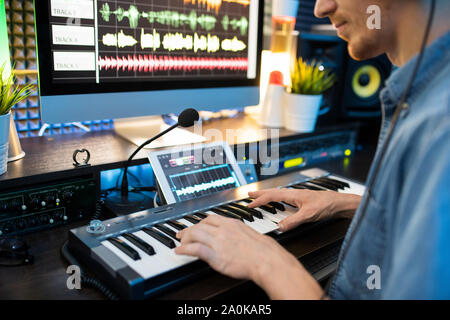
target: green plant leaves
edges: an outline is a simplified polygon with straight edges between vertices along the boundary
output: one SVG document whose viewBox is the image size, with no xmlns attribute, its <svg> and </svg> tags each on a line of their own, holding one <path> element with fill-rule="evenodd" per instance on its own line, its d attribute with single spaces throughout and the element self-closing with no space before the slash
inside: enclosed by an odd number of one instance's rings
<svg viewBox="0 0 450 320">
<path fill-rule="evenodd" d="M 295 62 L 294 70 L 291 73 L 291 92 L 296 94 L 315 95 L 319 95 L 321 94 L 333 86 L 336 81 L 336 75 L 331 70 L 323 68 L 322 64 L 314 60 L 310 63 L 305 62 L 300 56 Z"/>
<path fill-rule="evenodd" d="M 24 86 L 16 86 L 16 79 L 12 71 L 8 76 L 4 76 L 5 70 L 5 63 L 0 68 L 0 115 L 8 114 L 12 107 L 19 102 L 24 100 L 34 92 L 34 87 L 32 83 L 25 84 Z"/>
</svg>

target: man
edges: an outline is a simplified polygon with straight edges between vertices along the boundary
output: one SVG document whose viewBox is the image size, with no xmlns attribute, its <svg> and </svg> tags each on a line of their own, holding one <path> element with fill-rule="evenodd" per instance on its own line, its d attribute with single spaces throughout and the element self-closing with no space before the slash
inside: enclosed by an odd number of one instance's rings
<svg viewBox="0 0 450 320">
<path fill-rule="evenodd" d="M 425 54 L 399 117 L 371 193 L 362 199 L 355 195 L 303 190 L 274 189 L 248 193 L 255 199 L 248 207 L 256 207 L 271 201 L 284 201 L 299 207 L 298 212 L 280 223 L 280 229 L 289 230 L 304 222 L 336 217 L 351 217 L 356 213 L 343 244 L 337 271 L 328 293 L 330 298 L 341 299 L 417 299 L 450 299 L 450 34 L 450 0 L 436 0 L 436 8 Z M 384 142 L 395 109 L 405 91 L 415 65 L 425 32 L 432 0 L 318 0 L 315 9 L 315 16 L 330 18 L 340 37 L 347 41 L 350 55 L 359 61 L 386 53 L 392 62 L 401 68 L 394 71 L 380 95 L 384 113 L 379 145 Z M 261 235 L 241 223 L 217 216 L 210 216 L 199 224 L 180 232 L 181 246 L 176 249 L 177 253 L 197 256 L 209 263 L 212 268 L 231 277 L 254 280 L 272 299 L 318 299 L 326 297 L 321 287 L 295 258 L 269 237 Z M 367 28 L 367 8 L 375 3 L 381 10 L 381 29 Z M 372 270 L 378 270 L 379 283 L 368 281 Z M 356 209 L 367 200 L 366 210 Z M 373 163 L 378 162 L 380 154 L 378 150 Z M 372 168 L 368 177 L 374 174 Z"/>
</svg>

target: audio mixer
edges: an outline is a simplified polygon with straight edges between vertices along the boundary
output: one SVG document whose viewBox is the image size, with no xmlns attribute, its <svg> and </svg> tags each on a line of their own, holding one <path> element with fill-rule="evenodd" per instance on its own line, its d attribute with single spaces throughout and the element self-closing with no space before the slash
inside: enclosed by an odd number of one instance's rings
<svg viewBox="0 0 450 320">
<path fill-rule="evenodd" d="M 91 177 L 84 178 L 76 178 L 72 180 L 67 180 L 23 188 L 14 191 L 8 189 L 0 192 L 0 236 L 5 235 L 12 235 L 49 228 L 54 226 L 63 224 L 86 217 L 94 212 L 96 203 L 97 185 L 96 181 Z"/>
</svg>

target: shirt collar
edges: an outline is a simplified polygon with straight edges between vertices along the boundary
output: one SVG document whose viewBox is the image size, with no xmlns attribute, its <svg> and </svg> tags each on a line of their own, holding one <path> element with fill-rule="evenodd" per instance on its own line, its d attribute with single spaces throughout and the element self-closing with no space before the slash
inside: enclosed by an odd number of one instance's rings
<svg viewBox="0 0 450 320">
<path fill-rule="evenodd" d="M 414 80 L 410 91 L 407 97 L 407 102 L 410 104 L 421 91 L 420 89 L 447 64 L 450 57 L 450 31 L 434 41 L 431 45 L 427 47 L 417 74 Z M 393 108 L 400 102 L 416 64 L 417 63 L 418 55 L 411 59 L 403 66 L 393 71 L 393 72 L 386 82 L 386 86 L 380 93 L 381 100 L 387 109 Z"/>
</svg>

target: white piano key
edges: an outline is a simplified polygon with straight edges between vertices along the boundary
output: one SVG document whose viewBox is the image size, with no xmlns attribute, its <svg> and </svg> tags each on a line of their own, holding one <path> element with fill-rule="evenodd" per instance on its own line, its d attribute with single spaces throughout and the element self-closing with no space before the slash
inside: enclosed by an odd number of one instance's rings
<svg viewBox="0 0 450 320">
<path fill-rule="evenodd" d="M 188 227 L 190 227 L 194 225 L 194 224 L 190 222 L 185 219 L 179 219 L 176 221 L 178 221 L 184 224 Z"/>
<path fill-rule="evenodd" d="M 154 268 L 149 267 L 142 259 L 138 260 L 133 260 L 127 255 L 108 241 L 106 240 L 101 242 L 102 244 L 116 255 L 122 260 L 131 268 L 135 271 L 143 278 L 149 278 L 157 275 L 159 271 Z"/>
<path fill-rule="evenodd" d="M 197 258 L 185 255 L 179 255 L 174 252 L 174 249 L 169 248 L 157 240 L 147 234 L 143 231 L 139 231 L 135 233 L 133 233 L 154 247 L 156 251 L 161 254 L 163 259 L 167 259 L 170 263 L 171 267 L 174 268 L 181 266 L 192 261 L 197 260 Z M 175 241 L 176 246 L 179 246 L 179 242 Z"/>
<path fill-rule="evenodd" d="M 130 241 L 124 237 L 120 236 L 119 239 L 123 240 L 125 242 L 131 247 L 137 251 L 141 257 L 141 262 L 147 266 L 147 268 L 149 268 L 155 270 L 155 274 L 159 274 L 160 273 L 165 272 L 170 265 L 168 262 L 162 259 L 161 258 L 156 250 L 152 244 L 152 246 L 155 251 L 155 255 L 149 255 L 142 250 L 138 247 L 136 246 Z"/>
<path fill-rule="evenodd" d="M 341 177 L 330 175 L 329 177 L 333 179 L 339 180 L 348 183 L 350 186 L 350 188 L 346 188 L 343 190 L 339 190 L 339 192 L 343 193 L 352 194 L 356 194 L 361 196 L 364 194 L 365 190 L 365 186 L 362 184 L 356 183 L 354 182 Z"/>
</svg>

